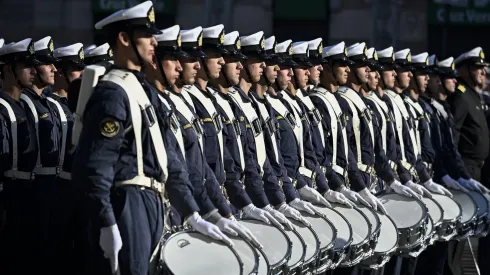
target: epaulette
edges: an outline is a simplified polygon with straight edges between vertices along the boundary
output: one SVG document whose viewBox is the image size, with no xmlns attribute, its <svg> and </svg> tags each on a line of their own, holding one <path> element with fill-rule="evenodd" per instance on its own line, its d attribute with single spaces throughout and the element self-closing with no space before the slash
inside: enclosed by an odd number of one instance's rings
<svg viewBox="0 0 490 275">
<path fill-rule="evenodd" d="M 465 86 L 464 86 L 460 84 L 460 85 L 457 86 L 457 90 L 458 90 L 462 93 L 464 93 L 466 90 Z"/>
</svg>

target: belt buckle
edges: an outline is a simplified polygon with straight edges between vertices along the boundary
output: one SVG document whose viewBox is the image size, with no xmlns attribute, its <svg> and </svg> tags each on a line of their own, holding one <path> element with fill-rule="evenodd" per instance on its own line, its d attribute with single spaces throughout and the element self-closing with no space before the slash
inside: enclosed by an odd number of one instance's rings
<svg viewBox="0 0 490 275">
<path fill-rule="evenodd" d="M 159 182 L 152 178 L 151 181 L 151 188 L 154 190 L 160 192 L 158 193 L 162 193 L 162 183 Z"/>
<path fill-rule="evenodd" d="M 35 172 L 31 172 L 30 175 L 30 180 L 34 180 L 36 175 Z"/>
<path fill-rule="evenodd" d="M 297 179 L 293 179 L 292 182 L 294 188 L 296 188 L 297 183 Z"/>
<path fill-rule="evenodd" d="M 56 169 L 56 175 L 59 175 L 61 172 L 61 167 L 57 166 L 59 167 L 54 168 Z"/>
</svg>

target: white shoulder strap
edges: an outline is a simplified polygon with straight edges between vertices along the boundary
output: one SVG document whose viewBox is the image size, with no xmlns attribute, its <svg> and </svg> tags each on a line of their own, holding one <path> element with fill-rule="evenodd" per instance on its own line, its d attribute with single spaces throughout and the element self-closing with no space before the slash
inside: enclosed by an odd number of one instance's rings
<svg viewBox="0 0 490 275">
<path fill-rule="evenodd" d="M 62 169 L 64 162 L 67 138 L 67 129 L 68 131 L 67 119 L 66 115 L 62 107 L 59 102 L 58 102 L 54 99 L 50 97 L 47 97 L 48 100 L 54 104 L 57 108 L 60 118 L 62 131 L 61 144 L 61 149 L 59 158 L 59 162 L 58 166 Z"/>
<path fill-rule="evenodd" d="M 186 157 L 184 143 L 183 139 L 182 130 L 179 123 L 175 113 L 172 113 L 171 117 L 172 123 L 175 125 L 171 126 L 173 125 L 170 126 L 171 130 L 176 138 L 180 148 L 180 150 L 185 161 L 185 155 Z M 160 100 L 169 110 L 173 110 L 171 105 L 170 104 L 164 97 L 159 94 L 158 96 Z"/>
<path fill-rule="evenodd" d="M 437 111 L 442 115 L 444 119 L 447 119 L 448 117 L 448 115 L 445 109 L 444 110 L 444 106 L 435 100 L 431 100 L 431 103 L 434 108 L 436 108 Z"/>
<path fill-rule="evenodd" d="M 298 97 L 300 100 L 305 106 L 308 112 L 312 117 L 317 125 L 321 139 L 322 145 L 323 146 L 322 150 L 324 150 L 325 146 L 325 139 L 322 122 L 323 119 L 321 115 L 317 109 L 314 105 L 309 96 L 306 96 L 301 89 L 298 89 Z"/>
<path fill-rule="evenodd" d="M 219 95 L 215 96 L 215 97 L 217 101 L 220 106 L 224 111 L 228 117 L 229 121 L 234 129 L 236 128 L 234 127 L 240 127 L 238 122 L 238 118 L 236 118 L 231 107 L 230 103 Z M 243 149 L 243 144 L 241 138 L 241 137 L 237 132 L 235 129 L 236 139 L 238 144 L 238 148 L 240 157 L 240 164 L 243 172 L 245 169 L 245 163 Z"/>
<path fill-rule="evenodd" d="M 41 152 L 39 140 L 39 120 L 38 113 L 33 102 L 32 101 L 27 95 L 23 94 L 21 94 L 20 99 L 27 103 L 28 106 L 34 118 L 37 144 L 37 155 L 36 168 L 41 166 L 41 161 L 40 152 Z"/>
<path fill-rule="evenodd" d="M 118 84 L 126 93 L 129 100 L 133 127 L 135 134 L 135 139 L 137 147 L 137 158 L 138 176 L 144 176 L 143 165 L 143 156 L 141 131 L 142 127 L 142 119 L 141 112 L 145 112 L 154 116 L 154 123 L 149 127 L 152 143 L 159 163 L 163 171 L 163 177 L 162 182 L 166 182 L 168 174 L 167 157 L 165 147 L 161 133 L 159 124 L 155 111 L 142 86 L 134 74 L 125 71 L 113 69 L 101 79 L 104 81 L 109 81 Z"/>
<path fill-rule="evenodd" d="M 191 111 L 190 107 L 185 103 L 183 98 L 180 96 L 173 93 L 169 93 L 169 96 L 172 101 L 175 105 L 176 109 L 175 111 L 180 113 L 185 119 L 188 124 L 193 128 L 197 135 L 199 144 L 201 148 L 202 153 L 203 152 L 202 129 L 202 125 L 201 127 L 200 122 L 197 117 L 194 116 L 193 110 Z M 196 127 L 200 127 L 197 130 Z M 195 125 L 198 124 L 200 125 Z"/>
<path fill-rule="evenodd" d="M 12 139 L 12 165 L 10 169 L 11 173 L 15 173 L 18 169 L 18 141 L 17 122 L 15 114 L 12 108 L 7 101 L 1 98 L 0 99 L 0 103 L 7 111 L 10 121 L 10 133 L 12 136 L 11 141 Z M 9 172 L 7 171 L 4 173 L 6 174 Z"/>
<path fill-rule="evenodd" d="M 413 135 L 414 133 L 415 141 L 414 152 L 420 154 L 421 154 L 421 150 L 419 124 L 421 122 L 419 122 L 417 114 L 414 108 L 409 103 L 409 107 L 408 109 L 412 114 L 412 116 L 416 119 L 412 120 L 414 121 L 415 125 L 414 129 L 412 129 Z"/>
<path fill-rule="evenodd" d="M 271 132 L 270 134 L 271 136 L 272 144 L 275 156 L 275 161 L 279 163 L 279 153 L 278 148 L 275 131 L 276 127 L 276 125 L 272 125 L 273 120 L 270 116 L 265 105 L 261 102 L 256 99 L 252 95 L 251 99 L 255 101 L 259 109 L 260 116 L 261 116 L 263 121 L 267 124 L 269 124 L 268 126 Z"/>
<path fill-rule="evenodd" d="M 393 108 L 393 113 L 395 120 L 396 130 L 398 139 L 397 141 L 400 146 L 401 153 L 403 162 L 404 161 L 406 161 L 404 144 L 403 133 L 403 120 L 402 115 L 399 108 L 398 107 L 395 102 L 395 100 L 392 96 L 388 96 L 389 99 L 392 104 Z M 389 94 L 389 90 L 385 90 L 385 93 Z"/>
<path fill-rule="evenodd" d="M 387 130 L 386 123 L 386 117 L 385 113 L 386 109 L 381 106 L 384 102 L 380 102 L 379 98 L 373 93 L 371 93 L 365 98 L 373 102 L 377 110 L 381 117 L 381 126 L 382 146 L 384 151 L 386 152 L 387 147 L 386 142 L 387 144 L 386 137 Z M 384 105 L 387 107 L 385 103 Z"/>
</svg>

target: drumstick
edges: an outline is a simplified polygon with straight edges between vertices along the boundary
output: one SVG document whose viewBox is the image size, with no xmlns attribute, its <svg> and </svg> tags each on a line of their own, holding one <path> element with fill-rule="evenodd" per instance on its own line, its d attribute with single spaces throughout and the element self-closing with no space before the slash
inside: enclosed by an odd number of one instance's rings
<svg viewBox="0 0 490 275">
<path fill-rule="evenodd" d="M 470 239 L 470 237 L 467 237 L 467 240 L 469 247 L 472 257 L 473 261 L 475 265 L 476 270 L 478 275 L 480 275 L 480 272 L 478 264 L 476 260 L 476 259 L 473 249 Z"/>
</svg>

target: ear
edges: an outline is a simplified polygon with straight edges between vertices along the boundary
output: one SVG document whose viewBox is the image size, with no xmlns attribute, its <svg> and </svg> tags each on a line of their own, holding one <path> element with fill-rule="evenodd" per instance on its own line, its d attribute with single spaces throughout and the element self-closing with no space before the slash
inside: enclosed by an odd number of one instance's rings
<svg viewBox="0 0 490 275">
<path fill-rule="evenodd" d="M 130 39 L 128 33 L 124 32 L 119 32 L 118 35 L 117 39 L 121 45 L 125 46 L 126 47 L 130 45 Z"/>
</svg>

